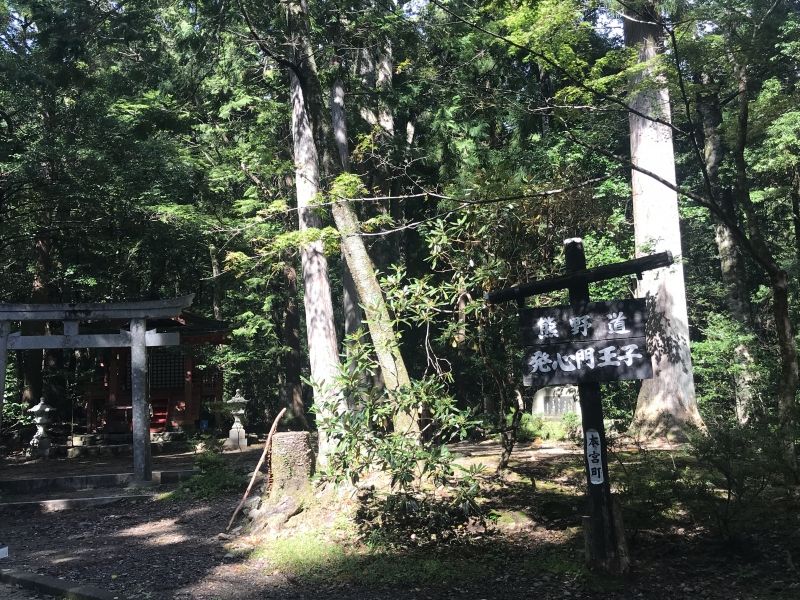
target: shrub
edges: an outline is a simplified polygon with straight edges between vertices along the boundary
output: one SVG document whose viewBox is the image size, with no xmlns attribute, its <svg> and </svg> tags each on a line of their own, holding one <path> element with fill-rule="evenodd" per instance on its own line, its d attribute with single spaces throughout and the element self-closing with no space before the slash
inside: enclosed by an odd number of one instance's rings
<svg viewBox="0 0 800 600">
<path fill-rule="evenodd" d="M 427 514 L 431 505 L 447 513 L 452 510 L 460 511 L 464 518 L 470 518 L 478 509 L 475 499 L 479 491 L 474 472 L 457 466 L 445 444 L 464 439 L 476 423 L 469 412 L 459 409 L 440 379 L 428 378 L 414 381 L 400 390 L 391 391 L 373 386 L 371 377 L 378 369 L 371 347 L 358 335 L 349 338 L 348 358 L 340 368 L 338 379 L 352 409 L 337 415 L 332 406 L 325 417 L 318 417 L 318 427 L 326 432 L 335 446 L 320 477 L 339 483 L 346 481 L 355 485 L 367 474 L 376 470 L 386 473 L 390 480 L 389 495 L 382 500 L 387 506 L 401 498 L 407 506 L 417 506 Z M 398 414 L 417 413 L 420 406 L 425 406 L 426 418 L 423 424 L 423 436 L 413 431 L 394 431 L 391 426 Z M 450 489 L 448 494 L 435 494 L 446 486 Z"/>
<path fill-rule="evenodd" d="M 205 499 L 212 498 L 236 491 L 241 491 L 246 483 L 246 476 L 242 471 L 231 467 L 218 451 L 214 449 L 207 449 L 197 455 L 195 465 L 199 472 L 184 483 L 176 495 Z"/>
<path fill-rule="evenodd" d="M 543 437 L 543 432 L 544 422 L 541 416 L 528 413 L 522 413 L 517 433 L 517 441 L 524 442 L 531 442 L 538 438 Z M 507 420 L 507 426 L 512 426 L 513 415 L 508 415 Z"/>
<path fill-rule="evenodd" d="M 778 481 L 783 463 L 783 448 L 778 425 L 766 419 L 752 420 L 744 425 L 732 419 L 706 419 L 707 433 L 696 432 L 690 439 L 692 455 L 696 458 L 698 469 L 687 469 L 684 475 L 686 485 L 689 492 L 686 496 L 688 505 L 697 519 L 709 522 L 723 538 L 732 539 L 745 529 L 745 524 L 754 522 L 753 515 L 759 511 L 763 493 L 772 481 Z"/>
</svg>

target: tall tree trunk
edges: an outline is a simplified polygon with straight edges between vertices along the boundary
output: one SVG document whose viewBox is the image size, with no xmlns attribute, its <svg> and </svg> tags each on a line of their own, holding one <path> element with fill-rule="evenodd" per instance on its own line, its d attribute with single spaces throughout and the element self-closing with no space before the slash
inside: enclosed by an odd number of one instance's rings
<svg viewBox="0 0 800 600">
<path fill-rule="evenodd" d="M 336 171 L 333 155 L 337 153 L 336 140 L 347 139 L 346 131 L 334 132 L 324 109 L 322 91 L 309 34 L 308 15 L 306 2 L 291 0 L 288 5 L 296 30 L 291 40 L 295 50 L 295 67 L 290 69 L 293 133 L 297 179 L 298 207 L 300 211 L 301 227 L 318 226 L 318 217 L 308 207 L 310 201 L 320 190 L 320 164 L 328 177 Z M 349 202 L 333 202 L 332 213 L 341 235 L 346 261 L 350 268 L 359 298 L 364 306 L 371 336 L 387 388 L 393 391 L 408 383 L 408 376 L 374 270 L 359 232 L 358 218 Z M 303 256 L 304 267 L 306 314 L 311 360 L 312 377 L 315 377 L 315 358 L 311 341 L 311 323 L 315 320 L 309 305 L 309 298 L 319 296 L 309 289 L 309 272 L 306 268 L 306 251 L 311 247 L 307 246 Z M 324 330 L 329 328 L 335 354 L 336 344 L 326 262 L 325 265 L 325 292 L 328 296 L 323 303 L 317 300 L 319 321 L 323 322 L 321 306 L 329 307 L 324 314 Z M 394 425 L 407 431 L 416 428 L 416 415 L 401 415 Z M 339 395 L 338 411 L 347 411 L 345 400 Z M 334 361 L 325 361 L 324 365 L 333 365 L 334 373 L 339 363 L 337 355 Z M 324 260 L 320 241 L 317 255 Z M 320 354 L 318 368 L 323 368 Z M 322 449 L 323 440 L 321 431 L 320 444 Z M 321 158 L 316 148 L 321 148 Z"/>
<path fill-rule="evenodd" d="M 301 259 L 304 289 L 304 304 L 310 363 L 311 378 L 315 385 L 314 394 L 318 417 L 324 419 L 334 417 L 330 410 L 344 410 L 336 383 L 339 360 L 327 261 L 321 240 L 305 243 L 301 250 Z M 289 70 L 297 204 L 300 231 L 321 227 L 321 222 L 311 205 L 319 190 L 319 161 L 310 119 L 303 88 L 294 70 Z M 323 466 L 327 464 L 327 458 L 332 448 L 324 427 L 319 427 L 319 462 Z"/>
<path fill-rule="evenodd" d="M 795 479 L 799 476 L 794 438 L 796 418 L 796 395 L 800 378 L 797 349 L 794 337 L 794 329 L 790 315 L 788 274 L 775 259 L 764 237 L 759 218 L 751 202 L 745 155 L 749 125 L 749 83 L 746 65 L 735 64 L 734 71 L 738 81 L 738 92 L 739 110 L 735 145 L 733 151 L 736 176 L 735 190 L 746 217 L 749 238 L 757 259 L 767 270 L 773 295 L 773 313 L 780 356 L 781 372 L 778 388 L 778 411 L 784 448 L 784 457 L 787 469 Z"/>
<path fill-rule="evenodd" d="M 796 449 L 794 441 L 797 418 L 796 395 L 800 378 L 794 334 L 794 328 L 790 317 L 789 304 L 789 292 L 788 275 L 785 270 L 779 270 L 770 277 L 773 294 L 773 313 L 780 352 L 781 366 L 781 377 L 778 389 L 778 407 L 782 438 L 784 442 L 784 456 L 787 469 L 797 481 L 798 471 Z"/>
<path fill-rule="evenodd" d="M 800 166 L 796 166 L 794 170 L 792 184 L 790 192 L 794 230 L 795 244 L 795 259 L 800 266 Z"/>
<path fill-rule="evenodd" d="M 342 170 L 349 171 L 350 167 L 350 158 L 347 134 L 346 117 L 344 102 L 344 87 L 341 78 L 337 77 L 333 84 L 331 92 L 331 114 L 334 138 Z M 343 291 L 344 332 L 346 336 L 352 335 L 362 328 L 362 313 L 357 292 L 350 269 L 342 251 L 343 262 L 343 271 L 342 275 Z"/>
<path fill-rule="evenodd" d="M 379 285 L 373 264 L 360 233 L 360 225 L 355 211 L 348 201 L 340 199 L 334 199 L 332 210 L 333 217 L 342 238 L 342 249 L 348 271 L 352 278 L 355 289 L 366 315 L 367 324 L 383 377 L 383 383 L 389 391 L 396 391 L 400 388 L 408 385 L 410 381 L 384 297 Z M 347 139 L 344 105 L 344 92 L 341 81 L 337 79 L 334 83 L 331 106 L 331 114 L 334 135 L 340 155 L 342 169 L 346 171 L 349 167 L 349 155 L 346 155 L 346 145 L 340 142 Z M 395 419 L 394 426 L 397 431 L 417 431 L 417 414 L 402 414 Z"/>
<path fill-rule="evenodd" d="M 52 270 L 52 242 L 49 232 L 44 230 L 39 233 L 34 241 L 34 274 L 31 291 L 31 302 L 35 304 L 50 302 L 51 298 L 50 294 Z M 23 402 L 33 405 L 37 403 L 43 394 L 44 388 L 43 384 L 44 354 L 43 350 L 30 350 L 22 352 L 23 364 Z M 42 321 L 23 321 L 20 332 L 24 335 L 45 335 L 48 323 Z"/>
<path fill-rule="evenodd" d="M 221 277 L 222 273 L 216 246 L 212 243 L 209 247 L 210 260 L 212 269 L 213 284 L 213 313 L 216 320 L 222 320 L 222 306 L 223 290 Z"/>
<path fill-rule="evenodd" d="M 384 384 L 389 391 L 396 391 L 410 383 L 409 377 L 397 340 L 392 321 L 376 276 L 374 266 L 360 235 L 358 219 L 351 205 L 345 201 L 333 203 L 332 208 L 333 216 L 342 239 L 342 248 L 366 316 L 369 332 L 382 374 Z M 396 431 L 417 431 L 417 414 L 399 414 L 395 420 L 394 425 Z"/>
<path fill-rule="evenodd" d="M 393 75 L 394 67 L 392 42 L 390 37 L 384 37 L 380 45 L 377 63 L 376 84 L 376 90 L 378 94 L 378 123 L 380 127 L 383 155 L 380 160 L 377 170 L 380 174 L 381 184 L 379 188 L 382 196 L 392 196 L 396 191 L 392 181 L 391 166 L 394 162 L 395 123 L 394 112 L 389 100 L 393 90 Z M 375 258 L 380 269 L 385 271 L 394 262 L 400 260 L 402 232 L 397 232 L 384 236 L 380 243 L 384 247 Z M 386 214 L 397 220 L 403 216 L 403 210 L 399 200 L 388 199 L 380 204 L 380 209 Z"/>
<path fill-rule="evenodd" d="M 285 403 L 294 419 L 300 422 L 304 429 L 309 430 L 309 424 L 306 417 L 302 391 L 301 370 L 300 322 L 297 304 L 297 274 L 294 267 L 287 265 L 284 269 L 284 275 L 287 286 L 287 302 L 284 308 L 282 334 L 283 342 L 287 349 L 284 359 L 284 371 L 285 377 L 283 394 Z"/>
<path fill-rule="evenodd" d="M 368 184 L 371 189 L 376 189 L 379 196 L 390 197 L 393 192 L 390 168 L 395 131 L 394 113 L 388 100 L 392 91 L 393 63 L 393 52 L 391 40 L 387 37 L 381 37 L 373 42 L 372 47 L 360 50 L 358 67 L 364 88 L 376 90 L 377 101 L 374 105 L 361 107 L 360 115 L 372 128 L 372 133 L 377 151 L 372 153 Z M 400 258 L 401 244 L 401 234 L 397 232 L 374 240 L 369 248 L 370 254 L 378 269 L 383 270 Z M 388 198 L 372 204 L 379 214 L 402 218 L 402 206 Z"/>
<path fill-rule="evenodd" d="M 388 37 L 383 39 L 380 48 L 377 62 L 376 83 L 376 89 L 378 93 L 378 123 L 381 129 L 381 133 L 384 138 L 391 142 L 394 136 L 394 114 L 389 104 L 388 99 L 392 91 L 393 65 L 393 50 L 391 41 Z"/>
<path fill-rule="evenodd" d="M 752 331 L 753 322 L 746 282 L 744 265 L 733 232 L 726 222 L 712 213 L 715 235 L 715 239 L 719 254 L 722 279 L 726 292 L 727 303 L 733 319 L 745 331 Z M 713 92 L 708 94 L 700 94 L 697 99 L 697 109 L 700 116 L 704 138 L 704 158 L 709 180 L 711 198 L 728 217 L 731 222 L 737 220 L 733 197 L 729 189 L 722 189 L 719 177 L 719 169 L 724 159 L 725 150 L 720 130 L 722 115 L 717 93 Z M 754 361 L 748 343 L 739 343 L 734 350 L 737 369 L 733 375 L 735 386 L 735 411 L 738 421 L 744 424 L 749 418 L 752 410 L 754 374 Z M 705 86 L 712 85 L 707 79 L 703 81 Z"/>
<path fill-rule="evenodd" d="M 660 437 L 683 438 L 687 427 L 697 427 L 703 425 L 696 403 L 689 343 L 689 333 L 683 268 L 679 262 L 669 268 L 645 273 L 639 283 L 638 295 L 647 299 L 649 317 L 648 326 L 648 342 L 653 362 L 654 378 L 643 380 L 631 429 L 647 439 Z M 650 3 L 642 11 L 624 20 L 625 39 L 628 46 L 636 49 L 643 69 L 631 79 L 631 107 L 640 114 L 629 113 L 631 159 L 634 165 L 654 173 L 671 183 L 676 182 L 671 128 L 652 119 L 670 122 L 669 97 L 665 82 L 658 79 L 652 64 L 657 57 L 660 29 L 656 23 L 656 11 Z M 632 188 L 636 254 L 641 255 L 669 249 L 676 257 L 681 257 L 681 246 L 677 194 L 658 181 L 633 169 L 632 174 Z"/>
</svg>

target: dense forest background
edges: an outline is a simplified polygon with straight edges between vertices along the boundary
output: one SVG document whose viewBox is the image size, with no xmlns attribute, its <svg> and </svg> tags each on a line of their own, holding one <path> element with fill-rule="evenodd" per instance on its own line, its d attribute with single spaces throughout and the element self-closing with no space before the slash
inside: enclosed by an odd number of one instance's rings
<svg viewBox="0 0 800 600">
<path fill-rule="evenodd" d="M 365 307 L 370 327 L 387 319 L 400 351 L 374 361 L 351 335 L 350 370 L 362 360 L 390 391 L 413 385 L 416 397 L 445 397 L 482 420 L 487 431 L 505 422 L 522 392 L 515 305 L 486 306 L 483 292 L 563 272 L 562 240 L 582 236 L 590 266 L 631 258 L 648 248 L 635 247 L 631 165 L 675 161 L 687 303 L 697 405 L 708 428 L 744 426 L 775 432 L 790 447 L 798 437 L 796 339 L 800 258 L 800 18 L 797 1 L 740 0 L 656 3 L 555 0 L 495 2 L 300 1 L 45 0 L 0 2 L 0 256 L 3 302 L 126 301 L 196 293 L 195 310 L 231 323 L 231 344 L 207 351 L 206 362 L 224 368 L 227 393 L 241 387 L 256 423 L 288 404 L 294 408 L 293 426 L 305 428 L 318 349 L 304 319 L 315 306 L 308 288 L 314 257 L 327 257 L 334 359 L 348 355 L 344 337 L 358 328 L 354 297 Z M 13 356 L 7 382 L 4 428 L 19 426 L 24 406 L 39 395 L 69 398 L 90 368 L 81 353 Z M 626 427 L 634 420 L 639 385 L 629 382 L 605 386 L 606 413 Z M 630 137 L 637 115 L 668 130 L 672 143 L 631 150 Z M 623 278 L 591 286 L 595 300 L 631 297 L 637 282 Z M 668 105 L 660 114 L 636 109 L 640 99 L 654 93 Z M 362 240 L 377 273 L 360 269 L 354 239 Z M 563 303 L 565 294 L 536 297 L 540 305 Z M 385 360 L 404 364 L 391 382 Z"/>
</svg>

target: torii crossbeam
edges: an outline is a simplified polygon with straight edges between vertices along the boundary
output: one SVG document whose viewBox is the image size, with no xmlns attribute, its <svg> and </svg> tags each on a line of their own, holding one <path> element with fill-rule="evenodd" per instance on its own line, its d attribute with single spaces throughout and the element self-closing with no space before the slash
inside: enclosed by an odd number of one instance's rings
<svg viewBox="0 0 800 600">
<path fill-rule="evenodd" d="M 2 410 L 8 350 L 127 347 L 131 347 L 131 380 L 134 475 L 137 480 L 150 481 L 152 477 L 151 451 L 150 446 L 147 374 L 147 346 L 174 346 L 180 343 L 179 333 L 161 333 L 146 330 L 146 319 L 176 317 L 186 308 L 192 305 L 194 294 L 166 300 L 123 303 L 0 304 L 0 427 L 2 423 Z M 17 332 L 11 333 L 11 324 L 25 321 L 61 321 L 63 325 L 63 335 L 44 335 L 24 336 Z M 129 331 L 121 331 L 117 334 L 80 334 L 80 323 L 88 321 L 107 321 L 126 320 L 130 322 Z"/>
</svg>

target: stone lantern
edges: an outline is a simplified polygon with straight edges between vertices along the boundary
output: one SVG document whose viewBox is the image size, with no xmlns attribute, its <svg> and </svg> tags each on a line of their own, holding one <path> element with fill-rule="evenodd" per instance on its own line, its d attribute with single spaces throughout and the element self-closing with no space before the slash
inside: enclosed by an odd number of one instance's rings
<svg viewBox="0 0 800 600">
<path fill-rule="evenodd" d="M 229 437 L 225 442 L 223 448 L 227 450 L 241 450 L 245 449 L 247 445 L 246 434 L 242 421 L 248 400 L 241 395 L 240 389 L 236 389 L 235 395 L 225 402 L 229 406 L 235 422 L 229 432 Z"/>
<path fill-rule="evenodd" d="M 50 440 L 47 434 L 46 427 L 51 421 L 51 415 L 56 409 L 46 404 L 44 398 L 40 398 L 40 402 L 35 406 L 26 411 L 33 415 L 33 420 L 37 430 L 30 442 L 30 454 L 37 456 L 48 457 L 50 448 Z"/>
</svg>

